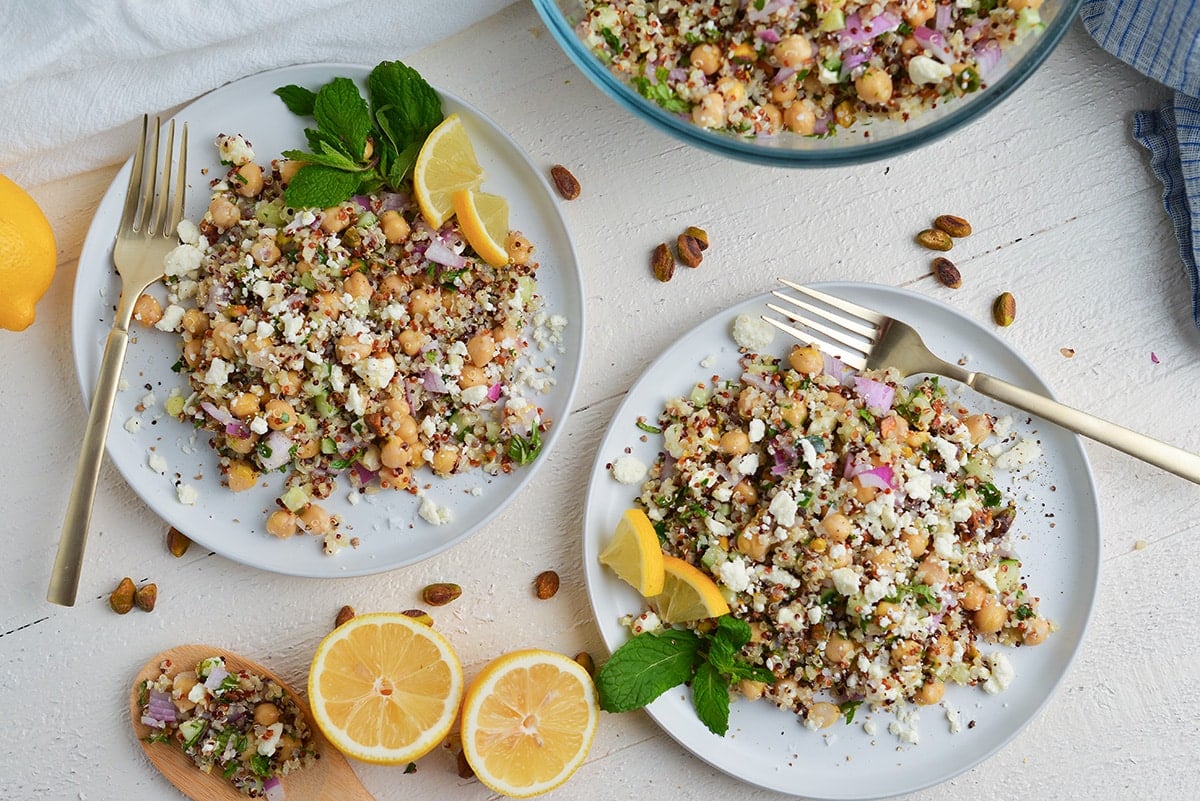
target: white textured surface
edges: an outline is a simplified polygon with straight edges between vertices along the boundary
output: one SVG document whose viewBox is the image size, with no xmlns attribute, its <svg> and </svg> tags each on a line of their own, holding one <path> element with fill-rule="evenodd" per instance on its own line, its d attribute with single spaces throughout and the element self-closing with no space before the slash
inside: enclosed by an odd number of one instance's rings
<svg viewBox="0 0 1200 801">
<path fill-rule="evenodd" d="M 701 318 L 771 286 L 777 273 L 804 280 L 865 280 L 903 286 L 941 298 L 981 321 L 998 291 L 1011 290 L 1019 301 L 1018 321 L 1003 335 L 1035 364 L 1063 400 L 1188 448 L 1200 451 L 1194 396 L 1200 380 L 1200 338 L 1188 320 L 1185 278 L 1145 155 L 1129 136 L 1130 113 L 1161 101 L 1165 92 L 1098 50 L 1077 23 L 1038 75 L 980 123 L 904 158 L 834 171 L 784 172 L 717 160 L 646 129 L 579 76 L 523 3 L 409 59 L 432 81 L 464 96 L 506 127 L 537 163 L 570 165 L 584 189 L 565 209 L 586 273 L 590 321 L 585 375 L 563 440 L 522 498 L 470 542 L 417 566 L 374 577 L 340 581 L 296 580 L 263 574 L 195 550 L 176 561 L 163 548 L 164 528 L 108 466 L 102 475 L 78 606 L 62 610 L 43 601 L 85 414 L 74 379 L 67 326 L 75 261 L 91 210 L 117 165 L 31 188 L 56 227 L 61 268 L 32 328 L 20 335 L 0 331 L 0 406 L 5 414 L 0 497 L 7 554 L 0 584 L 0 714 L 8 733 L 0 750 L 0 799 L 176 798 L 175 791 L 154 773 L 129 732 L 125 707 L 128 680 L 148 656 L 180 642 L 212 642 L 265 662 L 302 687 L 311 653 L 343 603 L 364 611 L 416 607 L 420 586 L 439 579 L 463 584 L 463 598 L 434 614 L 472 674 L 493 656 L 521 646 L 602 653 L 582 585 L 579 542 L 584 484 L 601 432 L 629 384 L 663 347 Z M 1071 673 L 1052 702 L 1024 733 L 986 763 L 914 799 L 1168 799 L 1191 794 L 1200 744 L 1200 693 L 1197 688 L 1200 551 L 1197 487 L 1097 445 L 1089 445 L 1103 514 L 1104 574 L 1089 636 Z M 640 713 L 605 715 L 588 763 L 552 799 L 779 798 L 741 785 L 687 755 Z M 488 798 L 485 787 L 456 777 L 451 754 L 434 752 L 413 773 L 362 765 L 357 772 L 378 799 Z M 942 290 L 927 275 L 928 255 L 910 241 L 939 212 L 965 215 L 976 228 L 951 254 L 965 275 L 962 290 Z M 709 230 L 713 244 L 700 268 L 660 285 L 648 273 L 650 248 L 693 223 Z M 159 583 L 157 611 L 115 616 L 106 595 L 123 575 Z M 544 568 L 560 572 L 563 589 L 552 601 L 535 601 L 530 582 Z"/>
</svg>

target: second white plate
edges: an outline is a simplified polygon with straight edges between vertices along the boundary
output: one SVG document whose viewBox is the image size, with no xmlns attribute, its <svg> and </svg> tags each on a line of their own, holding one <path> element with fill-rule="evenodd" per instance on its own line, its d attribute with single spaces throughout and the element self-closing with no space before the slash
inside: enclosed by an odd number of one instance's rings
<svg viewBox="0 0 1200 801">
<path fill-rule="evenodd" d="M 547 180 L 511 138 L 472 106 L 442 91 L 444 113 L 457 112 L 464 121 L 486 174 L 485 189 L 509 198 L 512 223 L 534 242 L 539 263 L 538 286 L 547 313 L 566 317 L 561 353 L 546 353 L 556 358 L 555 387 L 536 399 L 553 425 L 534 464 L 494 478 L 476 472 L 434 482 L 427 494 L 453 512 L 449 524 L 434 527 L 418 516 L 418 500 L 406 493 L 380 492 L 351 506 L 347 481 L 323 505 L 346 519 L 348 533 L 362 544 L 329 557 L 322 552 L 319 538 L 301 536 L 283 542 L 265 533 L 264 524 L 282 480 L 234 495 L 220 484 L 216 457 L 202 435 L 165 414 L 162 403 L 174 386 L 186 391 L 184 379 L 170 370 L 180 354 L 177 336 L 135 326 L 123 373 L 126 388 L 118 393 L 107 445 L 109 456 L 133 489 L 158 515 L 205 547 L 241 563 L 280 573 L 314 577 L 366 575 L 413 563 L 466 539 L 495 516 L 521 491 L 552 450 L 563 429 L 580 372 L 585 324 L 582 279 L 571 239 Z M 212 142 L 219 133 L 242 134 L 251 141 L 259 161 L 265 163 L 287 148 L 304 148 L 304 120 L 290 113 L 272 90 L 293 83 L 315 90 L 336 76 L 346 76 L 364 86 L 369 67 L 339 64 L 317 64 L 290 67 L 247 77 L 204 95 L 174 117 L 189 126 L 187 218 L 198 221 L 209 203 L 208 181 L 225 173 Z M 121 291 L 110 259 L 130 168 L 127 161 L 104 196 L 91 224 L 78 264 L 72 314 L 72 339 L 77 372 L 86 398 L 92 394 L 105 341 Z M 176 497 L 176 482 L 190 484 L 200 493 L 196 505 L 183 505 Z M 167 460 L 166 476 L 152 470 L 147 462 L 151 451 Z M 156 403 L 138 409 L 149 393 Z"/>
<path fill-rule="evenodd" d="M 696 717 L 687 688 L 672 689 L 646 709 L 663 730 L 704 761 L 751 784 L 805 798 L 846 801 L 902 795 L 941 782 L 974 766 L 1015 737 L 1052 695 L 1081 643 L 1093 604 L 1099 574 L 1099 517 L 1093 481 L 1082 445 L 1074 435 L 1003 406 L 964 389 L 963 402 L 968 408 L 1014 417 L 1017 431 L 1035 434 L 1045 453 L 1034 471 L 1012 476 L 1007 489 L 1018 501 L 1019 550 L 1025 575 L 1041 600 L 1041 610 L 1060 627 L 1043 646 L 1004 650 L 1016 669 L 1016 678 L 1006 692 L 990 697 L 978 688 L 950 687 L 945 702 L 959 714 L 962 730 L 952 734 L 943 706 L 920 708 L 918 745 L 904 745 L 887 730 L 893 716 L 860 711 L 852 725 L 838 725 L 817 734 L 806 729 L 796 717 L 765 702 L 734 702 L 727 736 L 713 736 Z M 716 376 L 737 376 L 739 353 L 729 331 L 737 314 L 763 314 L 769 294 L 734 306 L 699 325 L 662 354 L 633 386 L 604 436 L 591 476 L 585 514 L 584 563 L 590 599 L 606 646 L 613 651 L 630 637 L 618 618 L 644 609 L 643 598 L 599 564 L 598 557 L 625 509 L 632 507 L 639 488 L 616 483 L 606 466 L 627 451 L 650 465 L 658 455 L 662 438 L 637 429 L 639 417 L 653 423 L 669 398 L 688 394 L 690 387 Z M 1047 395 L 1049 389 L 1029 364 L 999 338 L 965 316 L 926 297 L 881 285 L 833 283 L 813 286 L 915 325 L 933 350 L 951 361 L 966 354 L 970 366 Z M 785 355 L 793 342 L 779 332 L 769 351 Z"/>
</svg>

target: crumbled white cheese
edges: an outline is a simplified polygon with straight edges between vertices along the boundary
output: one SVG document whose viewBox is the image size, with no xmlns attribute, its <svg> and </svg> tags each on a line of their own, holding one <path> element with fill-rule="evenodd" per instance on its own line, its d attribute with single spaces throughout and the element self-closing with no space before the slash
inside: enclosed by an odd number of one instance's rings
<svg viewBox="0 0 1200 801">
<path fill-rule="evenodd" d="M 989 590 L 994 593 L 997 592 L 996 575 L 996 568 L 992 567 L 985 569 L 978 569 L 974 571 L 975 578 Z"/>
<path fill-rule="evenodd" d="M 365 413 L 365 399 L 362 395 L 356 383 L 352 383 L 347 393 L 347 399 L 345 407 L 348 411 L 360 416 Z"/>
<path fill-rule="evenodd" d="M 850 596 L 858 591 L 860 578 L 857 572 L 849 567 L 841 567 L 832 571 L 831 576 L 833 580 L 835 589 L 842 595 L 846 596 Z"/>
<path fill-rule="evenodd" d="M 752 476 L 758 469 L 760 460 L 758 453 L 748 453 L 732 461 L 730 466 L 733 471 L 742 476 Z"/>
<path fill-rule="evenodd" d="M 130 416 L 125 422 L 123 427 L 128 433 L 135 434 L 140 430 L 142 423 L 140 418 L 136 416 Z"/>
<path fill-rule="evenodd" d="M 932 496 L 932 482 L 930 476 L 926 473 L 918 473 L 910 477 L 904 485 L 905 491 L 910 498 L 918 500 L 929 500 Z"/>
<path fill-rule="evenodd" d="M 467 406 L 477 406 L 487 400 L 488 392 L 489 387 L 481 384 L 464 389 L 460 394 L 460 399 L 463 404 Z"/>
<path fill-rule="evenodd" d="M 220 155 L 221 162 L 229 165 L 240 166 L 254 160 L 255 154 L 249 142 L 240 134 L 233 135 L 221 135 L 216 138 L 216 146 Z"/>
<path fill-rule="evenodd" d="M 249 425 L 252 432 L 261 435 L 266 434 L 269 427 L 269 425 L 265 417 L 261 416 L 255 416 L 251 421 Z"/>
<path fill-rule="evenodd" d="M 177 225 L 176 230 L 178 236 L 182 243 L 195 246 L 198 246 L 200 242 L 200 235 L 198 227 L 194 221 L 183 217 Z"/>
<path fill-rule="evenodd" d="M 170 304 L 163 312 L 161 319 L 155 325 L 156 329 L 169 332 L 174 332 L 179 330 L 184 313 L 184 309 L 176 304 Z"/>
<path fill-rule="evenodd" d="M 422 518 L 433 525 L 444 525 L 450 522 L 451 518 L 451 513 L 448 508 L 440 505 L 427 496 L 422 498 L 419 509 L 419 513 Z"/>
<path fill-rule="evenodd" d="M 663 628 L 661 620 L 655 612 L 647 610 L 630 622 L 630 630 L 635 635 L 641 634 L 650 631 L 650 632 L 657 631 Z"/>
<path fill-rule="evenodd" d="M 390 354 L 385 354 L 378 358 L 367 358 L 356 363 L 353 369 L 366 382 L 367 386 L 373 389 L 381 389 L 391 382 L 397 370 L 396 362 Z M 480 385 L 485 396 L 487 391 L 487 386 Z"/>
<path fill-rule="evenodd" d="M 1015 671 L 1011 663 L 1003 653 L 997 651 L 988 654 L 985 658 L 990 674 L 982 687 L 988 694 L 997 694 L 1006 690 L 1015 676 Z"/>
<path fill-rule="evenodd" d="M 712 536 L 717 537 L 728 536 L 731 530 L 729 526 L 718 520 L 713 516 L 709 516 L 705 518 L 705 525 L 708 531 Z"/>
<path fill-rule="evenodd" d="M 198 246 L 190 244 L 181 244 L 168 253 L 164 260 L 164 272 L 167 277 L 188 275 L 198 270 L 202 261 L 203 253 Z"/>
<path fill-rule="evenodd" d="M 213 359 L 205 375 L 204 382 L 210 386 L 218 387 L 225 385 L 232 370 L 232 365 L 218 357 Z"/>
<path fill-rule="evenodd" d="M 715 364 L 716 360 L 715 356 L 711 355 L 707 355 L 700 363 L 700 366 L 706 369 L 711 368 Z"/>
<path fill-rule="evenodd" d="M 1016 470 L 1024 467 L 1034 462 L 1040 457 L 1042 452 L 1039 444 L 1031 438 L 1025 437 L 1007 451 L 999 455 L 995 461 L 995 468 L 1003 470 Z"/>
<path fill-rule="evenodd" d="M 943 705 L 947 721 L 949 726 L 949 731 L 953 734 L 960 733 L 962 728 L 960 716 L 957 710 L 947 702 L 943 701 Z"/>
<path fill-rule="evenodd" d="M 168 468 L 168 464 L 166 459 L 155 451 L 149 451 L 147 458 L 147 464 L 150 469 L 161 475 L 166 475 Z"/>
<path fill-rule="evenodd" d="M 756 315 L 742 314 L 735 317 L 732 327 L 732 336 L 738 347 L 753 352 L 762 352 L 771 344 L 775 335 L 775 328 Z"/>
<path fill-rule="evenodd" d="M 772 499 L 768 511 L 780 526 L 787 527 L 794 525 L 797 511 L 797 504 L 791 493 L 786 490 L 780 490 Z"/>
<path fill-rule="evenodd" d="M 750 578 L 746 562 L 742 557 L 735 557 L 721 564 L 719 571 L 721 582 L 732 591 L 737 592 L 745 591 L 749 587 Z"/>
<path fill-rule="evenodd" d="M 614 479 L 623 484 L 635 484 L 643 481 L 647 473 L 647 465 L 640 460 L 630 455 L 622 455 L 613 461 L 611 471 Z"/>
<path fill-rule="evenodd" d="M 750 421 L 748 428 L 748 437 L 751 442 L 758 442 L 762 440 L 765 435 L 766 426 L 763 420 L 755 418 Z"/>
<path fill-rule="evenodd" d="M 257 754 L 265 756 L 270 756 L 274 754 L 280 739 L 283 728 L 283 723 L 277 722 L 266 727 L 265 732 L 259 736 L 259 741 L 257 747 Z"/>
<path fill-rule="evenodd" d="M 938 83 L 952 73 L 950 67 L 928 56 L 922 55 L 916 55 L 909 59 L 908 66 L 908 74 L 911 81 L 917 85 Z"/>
<path fill-rule="evenodd" d="M 186 505 L 194 505 L 198 499 L 199 495 L 198 491 L 190 485 L 181 483 L 177 487 L 177 498 L 180 503 Z"/>
</svg>

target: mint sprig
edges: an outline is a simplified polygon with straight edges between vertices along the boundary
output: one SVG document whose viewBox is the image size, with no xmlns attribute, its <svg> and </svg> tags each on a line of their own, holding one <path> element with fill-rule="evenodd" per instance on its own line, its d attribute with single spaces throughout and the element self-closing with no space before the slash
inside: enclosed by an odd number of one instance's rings
<svg viewBox="0 0 1200 801">
<path fill-rule="evenodd" d="M 691 685 L 694 706 L 701 721 L 715 734 L 722 736 L 728 731 L 730 683 L 746 679 L 774 683 L 775 676 L 765 668 L 747 663 L 740 658 L 739 652 L 750 640 L 750 625 L 730 615 L 718 618 L 716 627 L 707 633 L 676 629 L 644 633 L 634 637 L 617 649 L 595 676 L 601 709 L 611 712 L 625 712 L 645 706 L 673 687 L 685 684 Z"/>
<path fill-rule="evenodd" d="M 286 150 L 282 156 L 305 163 L 284 191 L 287 205 L 298 208 L 335 206 L 357 193 L 372 193 L 382 188 L 401 189 L 427 136 L 444 119 L 439 95 L 415 70 L 397 61 L 379 63 L 367 78 L 369 105 L 350 78 L 337 77 L 315 91 L 295 85 L 281 86 L 274 92 L 295 115 L 313 117 L 317 127 L 304 129 L 308 150 Z M 367 154 L 368 139 L 373 151 Z"/>
</svg>

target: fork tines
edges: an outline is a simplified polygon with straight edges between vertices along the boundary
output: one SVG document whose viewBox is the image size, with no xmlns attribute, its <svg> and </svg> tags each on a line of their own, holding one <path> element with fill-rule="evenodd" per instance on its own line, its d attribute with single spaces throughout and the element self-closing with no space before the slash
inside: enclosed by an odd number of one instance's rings
<svg viewBox="0 0 1200 801">
<path fill-rule="evenodd" d="M 886 319 L 883 315 L 844 300 L 781 278 L 782 283 L 814 302 L 806 302 L 777 290 L 771 294 L 801 311 L 768 303 L 766 307 L 803 327 L 796 327 L 764 315 L 763 320 L 795 337 L 802 342 L 816 344 L 824 352 L 837 357 L 850 367 L 860 370 L 865 368 L 866 358 L 880 334 L 879 327 Z"/>
<path fill-rule="evenodd" d="M 166 133 L 165 156 L 160 166 L 159 159 L 161 121 L 156 117 L 152 133 L 153 138 L 148 149 L 147 140 L 150 132 L 149 115 L 143 115 L 140 138 L 132 163 L 120 228 L 148 236 L 171 237 L 175 236 L 175 227 L 182 218 L 186 181 L 186 158 L 188 143 L 187 123 L 183 124 L 175 188 L 172 193 L 172 165 L 175 147 L 175 119 L 170 119 Z"/>
</svg>

